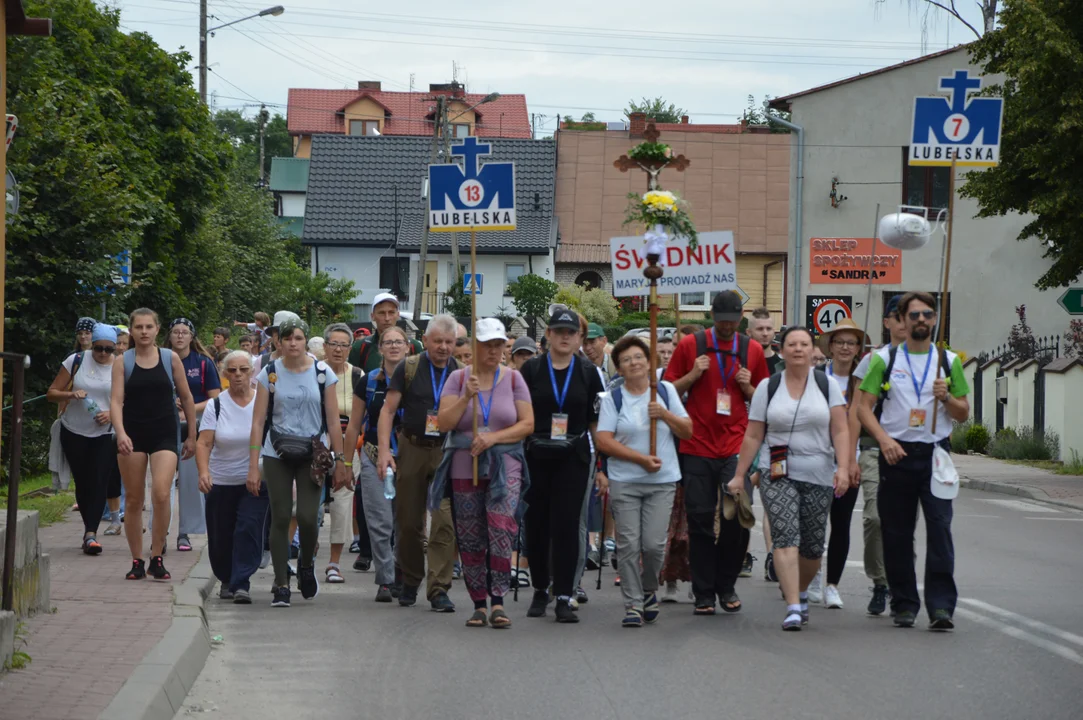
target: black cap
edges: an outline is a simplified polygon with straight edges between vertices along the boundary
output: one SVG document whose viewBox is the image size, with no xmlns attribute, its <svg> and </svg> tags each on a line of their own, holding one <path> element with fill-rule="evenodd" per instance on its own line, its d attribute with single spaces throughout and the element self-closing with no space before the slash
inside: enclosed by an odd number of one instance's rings
<svg viewBox="0 0 1083 720">
<path fill-rule="evenodd" d="M 897 313 L 899 301 L 900 301 L 903 295 L 895 295 L 888 300 L 884 307 L 883 317 L 887 318 L 896 315 Z"/>
<path fill-rule="evenodd" d="M 552 315 L 548 323 L 548 328 L 552 329 L 559 328 L 566 328 L 577 331 L 580 330 L 580 323 L 578 314 L 574 311 L 569 309 L 558 309 Z"/>
<path fill-rule="evenodd" d="M 730 290 L 718 292 L 712 302 L 712 313 L 714 321 L 739 322 L 742 317 L 742 310 L 743 304 L 740 296 L 736 291 Z"/>
</svg>

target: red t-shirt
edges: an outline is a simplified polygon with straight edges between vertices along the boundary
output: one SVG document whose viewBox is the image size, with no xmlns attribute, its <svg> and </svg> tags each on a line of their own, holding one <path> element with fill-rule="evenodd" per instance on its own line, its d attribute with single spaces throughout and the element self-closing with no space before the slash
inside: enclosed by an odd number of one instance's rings
<svg viewBox="0 0 1083 720">
<path fill-rule="evenodd" d="M 694 424 L 693 438 L 680 441 L 680 453 L 711 458 L 721 458 L 737 455 L 741 448 L 748 421 L 746 399 L 735 377 L 740 364 L 737 356 L 729 354 L 733 347 L 732 341 L 721 343 L 721 353 L 715 352 L 715 339 L 712 329 L 706 331 L 707 355 L 710 359 L 710 366 L 689 389 L 686 408 Z M 674 383 L 692 370 L 696 357 L 696 343 L 694 335 L 688 335 L 680 340 L 666 369 L 664 379 Z M 749 340 L 747 361 L 753 388 L 769 376 L 762 347 L 757 341 Z M 717 413 L 717 395 L 724 386 L 731 396 L 731 414 L 727 416 Z M 720 357 L 724 365 L 726 381 L 723 387 L 722 369 L 719 365 Z"/>
</svg>

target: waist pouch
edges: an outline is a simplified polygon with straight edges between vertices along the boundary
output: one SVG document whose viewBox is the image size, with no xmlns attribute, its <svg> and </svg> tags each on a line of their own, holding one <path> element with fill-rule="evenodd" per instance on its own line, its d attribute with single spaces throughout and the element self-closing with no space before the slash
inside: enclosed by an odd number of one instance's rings
<svg viewBox="0 0 1083 720">
<path fill-rule="evenodd" d="M 551 460 L 566 456 L 570 452 L 574 452 L 584 461 L 589 462 L 589 445 L 586 441 L 584 433 L 558 440 L 546 436 L 532 435 L 526 439 L 525 446 L 527 454 L 537 459 Z"/>
<path fill-rule="evenodd" d="M 318 436 L 303 436 L 280 433 L 277 429 L 272 426 L 269 432 L 272 446 L 282 461 L 293 464 L 299 464 L 313 460 L 313 441 L 318 440 Z"/>
<path fill-rule="evenodd" d="M 379 468 L 378 459 L 378 449 L 376 445 L 366 442 L 363 446 L 363 452 L 375 467 Z"/>
</svg>

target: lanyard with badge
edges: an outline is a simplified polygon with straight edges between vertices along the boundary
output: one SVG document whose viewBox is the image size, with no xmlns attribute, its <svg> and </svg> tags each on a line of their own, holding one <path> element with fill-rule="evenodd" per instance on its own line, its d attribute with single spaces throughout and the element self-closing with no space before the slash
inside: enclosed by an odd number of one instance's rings
<svg viewBox="0 0 1083 720">
<path fill-rule="evenodd" d="M 725 367 L 725 356 L 720 348 L 717 334 L 712 327 L 712 337 L 714 341 L 714 351 L 719 366 L 719 370 L 722 380 L 722 387 L 717 391 L 716 400 L 716 413 L 719 415 L 730 416 L 732 411 L 732 398 L 727 388 L 728 380 L 736 374 L 738 362 L 736 359 L 738 347 L 738 341 L 736 333 L 734 334 L 732 347 L 730 354 L 735 358 L 731 372 L 727 374 Z"/>
<path fill-rule="evenodd" d="M 556 378 L 550 355 L 547 355 L 547 364 L 558 412 L 552 414 L 551 425 L 551 440 L 565 440 L 568 432 L 568 415 L 563 412 L 563 405 L 567 396 L 576 359 L 574 354 L 571 358 L 564 383 L 562 392 L 558 391 Z"/>
<path fill-rule="evenodd" d="M 435 373 L 431 361 L 428 362 L 429 367 L 435 405 L 434 409 L 428 412 L 426 416 L 425 435 L 431 437 L 439 437 L 438 412 L 442 391 L 447 377 L 448 369 L 447 364 L 443 368 L 439 384 L 437 384 Z"/>
<path fill-rule="evenodd" d="M 921 405 L 921 393 L 924 387 L 927 377 L 932 357 L 931 350 L 927 355 L 927 360 L 920 385 L 918 384 L 911 364 L 910 355 L 906 343 L 903 343 L 902 347 L 910 373 L 910 378 L 913 384 L 915 391 L 915 402 Z M 912 408 L 909 417 L 909 427 L 919 429 L 925 427 L 926 419 L 926 410 L 923 408 Z"/>
<path fill-rule="evenodd" d="M 484 398 L 480 390 L 478 392 L 478 400 L 483 422 L 483 426 L 477 432 L 485 433 L 490 431 L 489 422 L 496 387 L 499 380 L 500 372 L 499 366 L 497 368 L 494 377 L 489 399 L 488 403 L 485 403 Z"/>
</svg>

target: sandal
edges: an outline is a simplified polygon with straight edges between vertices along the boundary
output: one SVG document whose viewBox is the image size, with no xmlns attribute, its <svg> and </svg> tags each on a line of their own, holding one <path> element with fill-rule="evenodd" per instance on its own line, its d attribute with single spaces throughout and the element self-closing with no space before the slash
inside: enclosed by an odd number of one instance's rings
<svg viewBox="0 0 1083 720">
<path fill-rule="evenodd" d="M 621 623 L 621 626 L 627 628 L 638 628 L 644 626 L 644 621 L 643 614 L 638 610 L 633 608 L 627 610 L 625 615 Z"/>
<path fill-rule="evenodd" d="M 82 545 L 82 550 L 84 554 L 93 556 L 101 554 L 103 549 L 96 539 L 95 535 L 92 535 L 84 537 Z"/>
<path fill-rule="evenodd" d="M 334 584 L 344 583 L 345 580 L 340 571 L 338 564 L 334 563 L 330 563 L 325 570 L 325 578 L 326 582 Z"/>
<path fill-rule="evenodd" d="M 739 598 L 735 592 L 732 591 L 722 594 L 720 598 L 722 609 L 728 613 L 734 613 L 739 612 L 742 608 L 742 604 Z"/>
<path fill-rule="evenodd" d="M 466 627 L 473 628 L 480 628 L 488 626 L 488 618 L 485 610 L 480 609 L 476 609 L 466 623 Z"/>
<path fill-rule="evenodd" d="M 716 614 L 716 609 L 713 600 L 697 600 L 694 609 L 694 615 L 699 616 L 712 616 Z"/>
<path fill-rule="evenodd" d="M 192 550 L 192 546 L 189 538 L 187 534 L 180 534 L 177 539 L 177 550 L 181 552 L 187 552 Z"/>
<path fill-rule="evenodd" d="M 503 609 L 494 609 L 491 616 L 490 623 L 494 629 L 506 629 L 512 627 L 512 622 Z"/>
<path fill-rule="evenodd" d="M 104 535 L 109 536 L 120 536 L 122 529 L 122 524 L 118 521 L 112 521 L 109 525 L 105 531 L 104 530 Z"/>
</svg>

